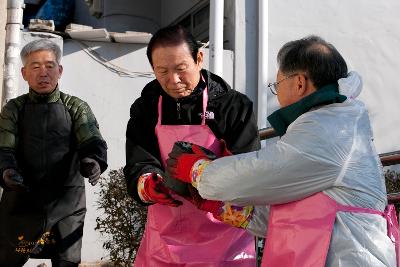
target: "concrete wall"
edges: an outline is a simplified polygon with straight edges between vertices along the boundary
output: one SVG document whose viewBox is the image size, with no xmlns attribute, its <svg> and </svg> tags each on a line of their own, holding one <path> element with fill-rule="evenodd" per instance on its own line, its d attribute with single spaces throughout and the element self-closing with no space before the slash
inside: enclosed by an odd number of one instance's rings
<svg viewBox="0 0 400 267">
<path fill-rule="evenodd" d="M 317 34 L 333 44 L 342 54 L 347 61 L 349 70 L 357 70 L 364 78 L 364 87 L 359 99 L 364 101 L 369 109 L 375 137 L 375 143 L 379 153 L 400 150 L 399 138 L 400 134 L 400 110 L 399 106 L 400 96 L 397 80 L 400 69 L 400 31 L 400 20 L 398 14 L 400 7 L 400 2 L 396 0 L 379 1 L 369 0 L 355 0 L 347 1 L 329 0 L 325 1 L 313 0 L 297 2 L 286 0 L 269 0 L 269 7 L 269 73 L 269 79 L 275 82 L 276 62 L 276 55 L 278 50 L 285 42 L 312 34 Z M 275 97 L 269 95 L 270 99 L 268 113 L 272 112 L 276 106 Z"/>
<path fill-rule="evenodd" d="M 400 44 L 400 20 L 396 12 L 400 7 L 400 2 L 395 0 L 382 1 L 364 0 L 355 0 L 347 1 L 329 0 L 325 1 L 313 0 L 298 2 L 287 0 L 269 0 L 268 30 L 268 79 L 265 83 L 276 81 L 276 56 L 279 49 L 286 42 L 313 34 L 319 35 L 336 46 L 348 63 L 349 70 L 356 70 L 363 76 L 364 88 L 359 98 L 366 103 L 370 112 L 370 116 L 375 136 L 375 143 L 379 153 L 400 150 L 400 144 L 397 140 L 400 133 L 400 124 L 399 107 L 400 92 L 395 81 L 400 70 L 400 52 L 398 48 Z M 225 1 L 225 28 L 224 32 L 225 48 L 234 50 L 234 89 L 246 93 L 253 101 L 257 103 L 258 41 L 258 6 L 259 0 L 237 0 L 233 1 Z M 266 89 L 267 101 L 267 113 L 257 115 L 265 118 L 278 108 L 277 98 Z"/>
</svg>

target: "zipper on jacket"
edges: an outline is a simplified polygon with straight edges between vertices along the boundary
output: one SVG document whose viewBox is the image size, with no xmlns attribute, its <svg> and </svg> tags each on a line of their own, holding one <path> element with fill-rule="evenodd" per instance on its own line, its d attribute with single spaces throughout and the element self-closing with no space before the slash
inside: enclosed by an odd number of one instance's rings
<svg viewBox="0 0 400 267">
<path fill-rule="evenodd" d="M 181 107 L 180 102 L 177 102 L 177 104 L 176 108 L 178 120 L 182 119 L 181 118 Z"/>
</svg>

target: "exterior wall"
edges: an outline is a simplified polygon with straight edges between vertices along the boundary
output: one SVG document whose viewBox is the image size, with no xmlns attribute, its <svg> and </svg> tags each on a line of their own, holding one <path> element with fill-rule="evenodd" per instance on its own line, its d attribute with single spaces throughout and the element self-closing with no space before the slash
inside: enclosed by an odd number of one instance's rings
<svg viewBox="0 0 400 267">
<path fill-rule="evenodd" d="M 364 84 L 363 90 L 359 98 L 365 102 L 369 110 L 378 153 L 400 150 L 400 144 L 398 140 L 400 133 L 400 122 L 399 109 L 400 91 L 396 82 L 400 68 L 400 52 L 398 48 L 400 44 L 400 20 L 397 12 L 400 8 L 400 2 L 395 0 L 382 1 L 366 0 L 357 0 L 345 1 L 329 0 L 325 1 L 313 0 L 294 3 L 288 0 L 269 0 L 269 9 L 269 77 L 269 81 L 275 81 L 276 63 L 275 59 L 279 48 L 286 42 L 312 34 L 319 35 L 335 46 L 344 57 L 350 70 L 355 70 L 362 75 Z M 277 108 L 275 97 L 269 95 L 268 114 Z"/>
</svg>

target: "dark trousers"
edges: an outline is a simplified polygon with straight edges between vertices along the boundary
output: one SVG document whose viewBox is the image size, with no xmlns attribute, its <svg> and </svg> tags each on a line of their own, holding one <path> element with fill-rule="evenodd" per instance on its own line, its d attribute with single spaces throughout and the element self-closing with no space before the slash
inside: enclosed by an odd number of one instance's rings
<svg viewBox="0 0 400 267">
<path fill-rule="evenodd" d="M 59 267 L 77 267 L 81 260 L 81 253 L 83 230 L 83 221 L 77 221 L 71 215 L 71 218 L 67 217 L 56 224 L 51 230 L 51 234 L 47 236 L 45 244 L 37 246 L 31 253 L 24 253 L 16 252 L 16 246 L 6 238 L 0 238 L 0 263 L 0 267 L 21 267 L 27 262 L 29 258 L 51 259 L 52 263 L 52 266 Z"/>
</svg>

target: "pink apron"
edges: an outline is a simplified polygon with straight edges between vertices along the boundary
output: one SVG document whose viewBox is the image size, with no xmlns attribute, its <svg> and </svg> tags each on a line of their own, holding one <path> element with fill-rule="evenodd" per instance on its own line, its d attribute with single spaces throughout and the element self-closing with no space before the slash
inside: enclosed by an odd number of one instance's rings
<svg viewBox="0 0 400 267">
<path fill-rule="evenodd" d="M 393 205 L 389 205 L 384 213 L 371 209 L 354 207 L 341 205 L 323 193 L 318 193 L 301 200 L 279 205 L 272 205 L 270 210 L 269 223 L 264 253 L 261 266 L 264 267 L 272 267 L 276 266 L 283 267 L 324 267 L 330 243 L 331 236 L 337 212 L 350 212 L 376 214 L 386 218 L 388 227 L 388 235 L 395 244 L 396 250 L 397 266 L 399 266 L 398 252 L 399 236 L 398 223 Z"/>
<path fill-rule="evenodd" d="M 208 267 L 247 267 L 256 266 L 254 238 L 244 230 L 229 226 L 213 218 L 212 214 L 199 210 L 189 202 L 178 195 L 173 196 L 184 204 L 178 208 L 157 204 L 149 206 L 148 211 L 146 227 L 134 265 L 136 267 L 169 267 L 173 266 Z M 162 109 L 162 99 L 160 95 L 158 106 L 158 122 L 155 131 L 158 138 L 161 155 L 164 164 L 175 141 L 188 141 L 205 147 L 216 153 L 220 153 L 220 142 L 205 123 L 205 113 L 208 99 L 207 88 L 203 92 L 203 117 L 201 125 L 161 125 Z"/>
</svg>

